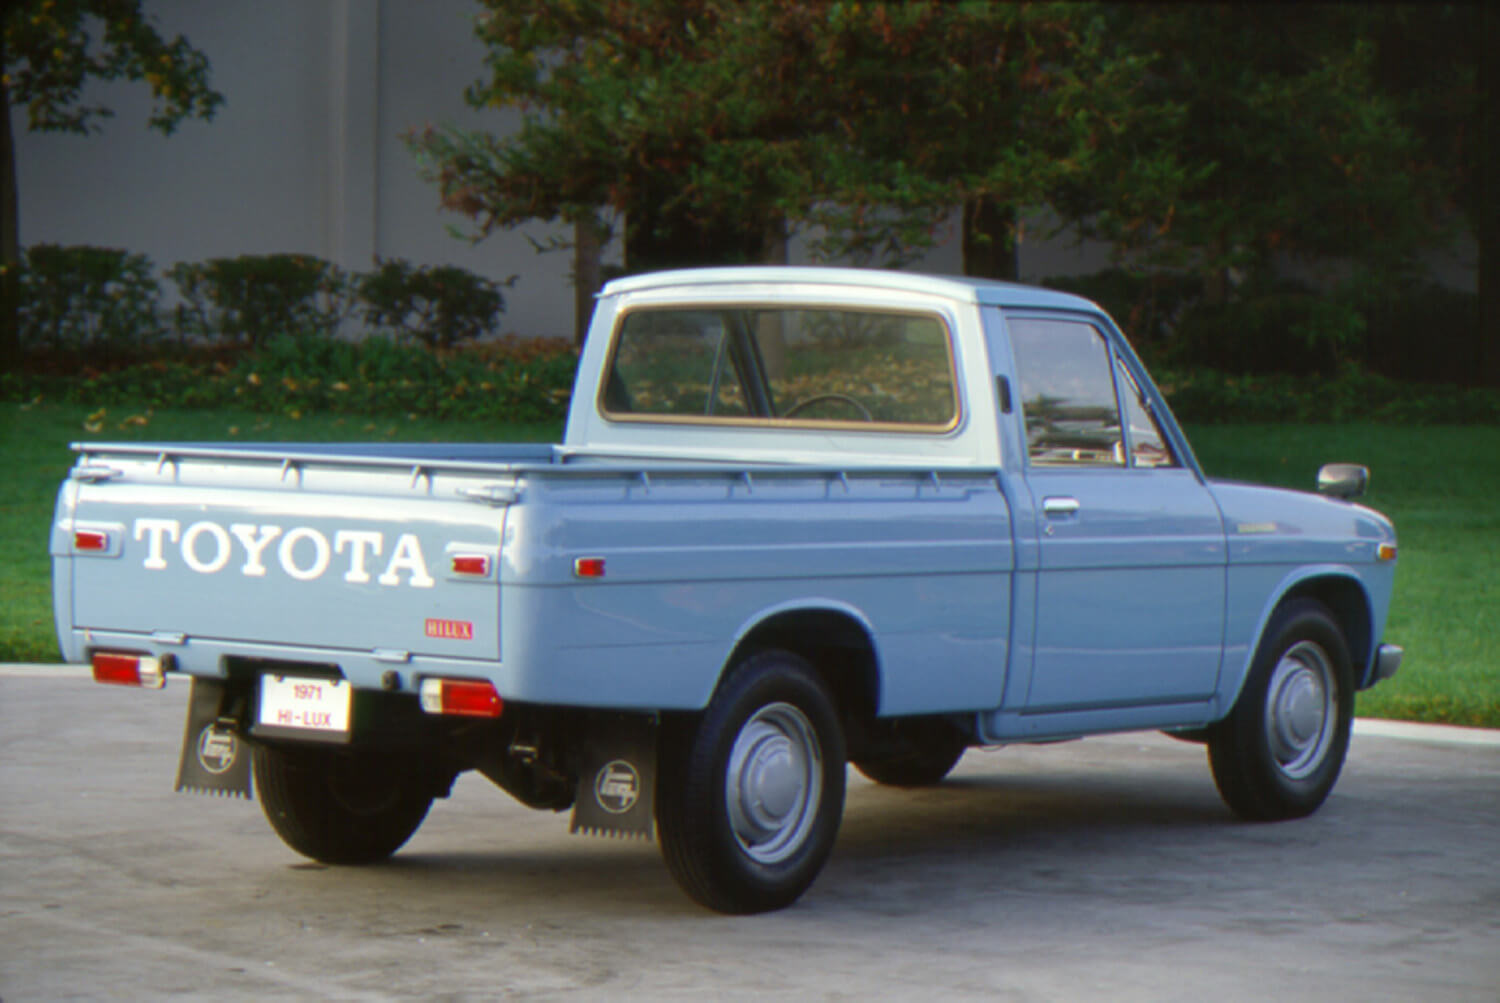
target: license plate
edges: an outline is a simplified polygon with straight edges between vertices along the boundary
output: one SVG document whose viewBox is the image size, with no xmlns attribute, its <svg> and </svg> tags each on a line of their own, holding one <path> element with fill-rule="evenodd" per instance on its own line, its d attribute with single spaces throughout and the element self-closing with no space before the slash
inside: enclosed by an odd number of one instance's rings
<svg viewBox="0 0 1500 1003">
<path fill-rule="evenodd" d="M 262 726 L 328 735 L 347 735 L 349 728 L 352 688 L 347 680 L 266 674 L 261 676 L 258 722 Z"/>
</svg>

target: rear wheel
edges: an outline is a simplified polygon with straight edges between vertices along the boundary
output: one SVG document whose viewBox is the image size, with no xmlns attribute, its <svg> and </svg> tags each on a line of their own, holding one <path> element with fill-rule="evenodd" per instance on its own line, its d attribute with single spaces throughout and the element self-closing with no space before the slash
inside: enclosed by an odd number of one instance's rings
<svg viewBox="0 0 1500 1003">
<path fill-rule="evenodd" d="M 368 864 L 388 858 L 416 832 L 429 808 L 434 794 L 410 758 L 384 749 L 258 746 L 252 763 L 261 806 L 273 828 L 288 846 L 309 858 L 331 864 Z"/>
<path fill-rule="evenodd" d="M 725 913 L 756 913 L 789 906 L 811 885 L 831 852 L 842 814 L 845 789 L 845 745 L 831 699 L 810 666 L 790 652 L 768 651 L 747 658 L 726 677 L 704 714 L 672 723 L 663 736 L 657 818 L 663 854 L 670 872 L 687 894 L 706 907 Z"/>
<path fill-rule="evenodd" d="M 1208 754 L 1216 785 L 1229 807 L 1246 820 L 1278 820 L 1306 816 L 1321 806 L 1337 780 L 1347 752 L 1353 713 L 1353 673 L 1346 641 L 1327 607 L 1315 600 L 1301 598 L 1282 605 L 1273 616 L 1262 639 L 1239 699 L 1229 717 L 1209 729 Z"/>
</svg>

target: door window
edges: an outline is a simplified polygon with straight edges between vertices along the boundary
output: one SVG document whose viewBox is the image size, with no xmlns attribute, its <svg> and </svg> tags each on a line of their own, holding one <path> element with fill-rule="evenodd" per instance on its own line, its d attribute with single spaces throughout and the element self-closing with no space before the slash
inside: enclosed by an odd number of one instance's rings
<svg viewBox="0 0 1500 1003">
<path fill-rule="evenodd" d="M 1084 322 L 1028 318 L 1009 318 L 1008 323 L 1018 370 L 1029 457 L 1033 465 L 1124 467 L 1126 455 L 1109 349 L 1098 330 Z"/>
<path fill-rule="evenodd" d="M 1173 467 L 1179 465 L 1160 426 L 1147 405 L 1142 391 L 1127 367 L 1121 362 L 1116 362 L 1120 377 L 1119 383 L 1125 400 L 1126 425 L 1131 448 L 1132 465 L 1138 467 Z"/>
</svg>

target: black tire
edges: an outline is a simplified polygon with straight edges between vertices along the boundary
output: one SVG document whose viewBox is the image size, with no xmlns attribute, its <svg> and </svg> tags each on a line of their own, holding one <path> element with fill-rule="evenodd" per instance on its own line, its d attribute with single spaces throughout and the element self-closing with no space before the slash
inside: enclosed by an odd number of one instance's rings
<svg viewBox="0 0 1500 1003">
<path fill-rule="evenodd" d="M 870 780 L 883 785 L 908 788 L 932 786 L 939 783 L 948 775 L 964 754 L 968 744 L 962 733 L 946 720 L 926 718 L 916 718 L 896 721 L 882 727 L 874 738 L 871 750 L 853 761 L 856 768 Z"/>
<path fill-rule="evenodd" d="M 1208 755 L 1215 782 L 1224 801 L 1239 817 L 1253 821 L 1273 821 L 1307 816 L 1321 805 L 1334 786 L 1346 756 L 1352 722 L 1354 697 L 1352 666 L 1345 638 L 1327 607 L 1313 599 L 1298 599 L 1283 604 L 1271 617 L 1238 700 L 1229 717 L 1209 728 Z"/>
<path fill-rule="evenodd" d="M 841 819 L 845 792 L 845 745 L 833 703 L 812 668 L 799 657 L 783 651 L 767 651 L 751 656 L 730 671 L 703 714 L 670 722 L 663 733 L 656 816 L 663 855 L 670 873 L 688 895 L 711 910 L 734 914 L 765 912 L 791 905 L 810 887 L 831 852 Z"/>
<path fill-rule="evenodd" d="M 262 809 L 276 832 L 290 848 L 315 860 L 331 864 L 360 865 L 385 860 L 409 839 L 425 818 L 433 798 L 429 785 L 424 785 L 410 758 L 380 749 L 257 746 L 253 760 L 254 776 Z"/>
</svg>

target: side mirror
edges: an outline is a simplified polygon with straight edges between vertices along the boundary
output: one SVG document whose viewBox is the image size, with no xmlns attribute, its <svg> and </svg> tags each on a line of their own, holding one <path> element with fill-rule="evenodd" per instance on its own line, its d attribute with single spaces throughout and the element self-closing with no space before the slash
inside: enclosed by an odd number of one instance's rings
<svg viewBox="0 0 1500 1003">
<path fill-rule="evenodd" d="M 1318 471 L 1317 488 L 1320 493 L 1347 500 L 1361 496 L 1367 489 L 1369 478 L 1368 468 L 1360 465 L 1335 463 L 1325 465 Z"/>
</svg>

